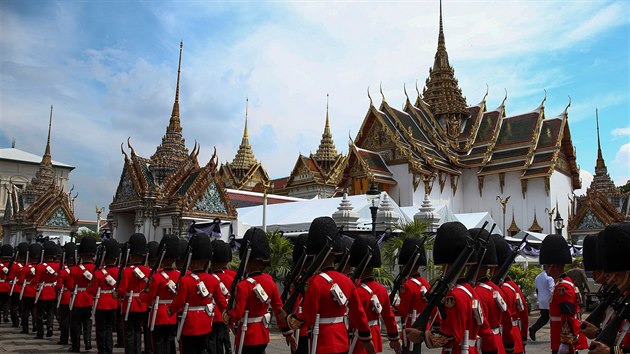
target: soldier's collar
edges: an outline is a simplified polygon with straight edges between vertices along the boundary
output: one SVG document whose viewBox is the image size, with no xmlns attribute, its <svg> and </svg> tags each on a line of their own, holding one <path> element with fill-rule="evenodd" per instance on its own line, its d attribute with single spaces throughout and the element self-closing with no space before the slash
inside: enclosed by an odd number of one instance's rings
<svg viewBox="0 0 630 354">
<path fill-rule="evenodd" d="M 490 279 L 486 276 L 484 276 L 480 278 L 476 281 L 479 283 L 484 282 L 488 282 L 489 280 Z"/>
<path fill-rule="evenodd" d="M 204 269 L 194 269 L 196 270 L 192 270 L 192 273 L 198 274 L 199 273 L 204 273 Z"/>
<path fill-rule="evenodd" d="M 262 271 L 254 271 L 249 273 L 248 272 L 248 277 L 250 277 L 257 276 L 262 274 Z"/>
</svg>

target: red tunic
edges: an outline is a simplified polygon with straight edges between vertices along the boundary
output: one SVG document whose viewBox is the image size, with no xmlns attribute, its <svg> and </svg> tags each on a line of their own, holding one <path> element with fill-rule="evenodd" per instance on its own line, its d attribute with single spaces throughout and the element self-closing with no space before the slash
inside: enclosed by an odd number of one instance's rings
<svg viewBox="0 0 630 354">
<path fill-rule="evenodd" d="M 425 295 L 430 289 L 430 285 L 426 279 L 419 275 L 411 278 L 404 282 L 400 290 L 400 303 L 395 308 L 395 314 L 401 317 L 406 327 L 410 328 L 412 323 L 413 311 L 416 310 L 416 316 L 419 316 L 426 306 L 427 302 Z"/>
<path fill-rule="evenodd" d="M 96 271 L 94 275 L 95 277 L 88 287 L 88 291 L 92 296 L 96 296 L 99 291 L 98 290 L 100 287 L 100 294 L 96 309 L 99 310 L 113 310 L 118 308 L 118 301 L 113 298 L 113 294 L 116 286 L 115 282 L 117 278 L 119 270 L 118 267 L 113 266 L 109 266 Z M 113 281 L 114 285 L 110 285 L 107 281 L 109 275 Z"/>
<path fill-rule="evenodd" d="M 280 295 L 274 280 L 269 274 L 259 272 L 249 273 L 249 277 L 243 280 L 237 284 L 234 302 L 234 308 L 228 311 L 231 324 L 236 323 L 244 319 L 245 311 L 248 311 L 248 321 L 244 341 L 244 346 L 260 345 L 269 343 L 269 337 L 268 322 L 266 325 L 263 316 L 267 315 L 270 306 L 279 322 L 280 327 L 284 326 L 279 315 L 282 309 L 282 303 L 280 299 Z M 262 287 L 268 298 L 263 303 L 255 293 L 254 289 L 258 284 Z M 242 323 L 235 337 L 235 343 L 240 343 L 240 337 L 242 334 Z"/>
<path fill-rule="evenodd" d="M 129 312 L 147 312 L 147 304 L 140 299 L 140 293 L 145 289 L 147 282 L 147 277 L 150 272 L 150 268 L 143 265 L 133 265 L 125 267 L 123 270 L 122 278 L 118 287 L 118 295 L 121 300 L 121 308 L 124 315 L 127 311 L 128 303 L 131 295 L 131 305 L 129 308 Z M 139 272 L 143 273 L 139 276 Z"/>
<path fill-rule="evenodd" d="M 59 305 L 69 305 L 72 291 L 71 282 L 70 267 L 65 266 L 58 274 L 57 284 L 56 284 L 55 288 L 58 297 L 60 292 L 63 288 L 63 293 L 61 293 L 61 299 Z"/>
<path fill-rule="evenodd" d="M 523 306 L 522 310 L 519 311 L 517 315 L 520 322 L 521 337 L 525 339 L 527 338 L 529 312 L 528 306 L 526 300 L 526 298 L 523 293 L 520 287 L 512 280 L 508 280 L 503 284 L 507 284 L 513 287 L 519 294 L 522 300 Z"/>
<path fill-rule="evenodd" d="M 10 292 L 12 282 L 18 277 L 22 268 L 21 264 L 15 261 L 13 265 L 10 270 L 9 267 L 10 261 L 8 262 L 0 263 L 0 293 L 6 293 Z M 14 293 L 19 292 L 21 288 L 17 283 L 14 287 Z"/>
<path fill-rule="evenodd" d="M 87 292 L 87 288 L 90 282 L 86 272 L 88 272 L 93 276 L 95 265 L 91 263 L 89 264 L 83 264 L 72 266 L 70 269 L 70 275 L 68 283 L 68 289 L 73 292 L 76 287 L 77 293 L 73 304 L 73 308 L 92 307 L 93 305 L 93 296 Z"/>
<path fill-rule="evenodd" d="M 175 314 L 183 309 L 186 303 L 189 305 L 189 310 L 186 315 L 186 319 L 182 331 L 182 335 L 193 336 L 208 334 L 212 331 L 212 319 L 214 312 L 210 316 L 205 310 L 205 306 L 214 302 L 222 313 L 227 306 L 225 298 L 221 292 L 218 280 L 211 275 L 204 272 L 196 272 L 193 274 L 188 274 L 181 279 L 177 293 L 170 306 L 170 313 Z M 209 294 L 206 298 L 199 293 L 198 284 L 203 282 Z"/>
<path fill-rule="evenodd" d="M 38 300 L 48 301 L 49 300 L 54 300 L 56 297 L 55 287 L 58 276 L 57 272 L 59 267 L 59 264 L 55 262 L 44 262 L 37 265 L 36 268 L 36 276 L 33 283 L 37 284 L 37 288 L 42 287 L 40 295 Z"/>
<path fill-rule="evenodd" d="M 376 352 L 378 353 L 383 351 L 383 346 L 381 332 L 381 328 L 379 319 L 382 318 L 388 333 L 388 338 L 392 340 L 398 339 L 398 328 L 391 304 L 390 305 L 389 296 L 386 289 L 372 278 L 364 278 L 361 284 L 356 286 L 359 299 L 364 310 L 370 327 L 373 344 Z M 372 300 L 373 294 L 377 298 L 382 308 L 380 313 L 375 310 Z M 362 345 L 356 345 L 352 353 L 359 354 L 367 353 Z"/>
<path fill-rule="evenodd" d="M 316 353 L 336 353 L 348 351 L 349 347 L 347 329 L 343 319 L 346 314 L 346 306 L 338 304 L 331 294 L 331 287 L 336 283 L 348 299 L 347 308 L 350 327 L 358 329 L 359 337 L 370 338 L 370 330 L 366 315 L 361 305 L 355 284 L 345 275 L 331 269 L 310 277 L 307 282 L 308 286 L 305 292 L 302 304 L 303 313 L 294 316 L 305 323 L 301 327 L 314 327 L 316 315 L 320 315 L 319 335 L 316 349 Z M 328 281 L 322 274 L 326 274 L 332 281 Z M 321 323 L 329 321 L 333 323 Z"/>
<path fill-rule="evenodd" d="M 158 296 L 159 298 L 159 302 L 155 319 L 155 325 L 173 325 L 177 324 L 177 314 L 175 313 L 171 316 L 168 315 L 167 310 L 167 306 L 171 304 L 176 295 L 176 290 L 174 293 L 167 285 L 170 279 L 173 283 L 177 283 L 180 273 L 178 270 L 172 269 L 167 270 L 161 270 L 153 274 L 151 284 L 148 291 L 142 293 L 140 297 L 143 302 L 148 304 L 152 304 L 151 317 L 155 310 L 155 301 Z"/>
<path fill-rule="evenodd" d="M 512 322 L 512 327 L 510 333 L 512 337 L 512 341 L 514 344 L 514 353 L 518 354 L 524 352 L 523 342 L 523 338 L 521 335 L 521 331 L 522 323 L 519 318 L 522 311 L 528 308 L 524 298 L 520 297 L 520 293 L 517 289 L 512 287 L 513 286 L 506 282 L 500 287 L 505 295 L 504 298 L 511 316 Z M 527 318 L 525 321 L 525 327 L 527 330 Z M 517 296 L 519 296 L 521 300 L 517 302 Z"/>
<path fill-rule="evenodd" d="M 468 337 L 469 354 L 478 354 L 478 351 L 474 343 L 479 333 L 481 326 L 477 324 L 474 317 L 472 304 L 476 294 L 468 284 L 461 284 L 453 287 L 446 295 L 443 302 L 445 318 L 440 317 L 439 322 L 440 323 L 439 332 L 446 336 L 454 338 L 443 348 L 442 353 L 448 353 L 457 354 L 461 353 L 461 346 L 464 342 L 464 335 L 466 330 L 469 330 Z M 436 315 L 435 310 L 432 317 Z"/>
<path fill-rule="evenodd" d="M 229 300 L 230 296 L 229 290 L 231 289 L 234 278 L 230 271 L 229 273 L 225 270 L 220 270 L 213 272 L 213 276 L 219 280 L 223 285 L 222 292 L 227 301 Z M 215 307 L 214 323 L 222 322 L 222 315 L 218 307 Z"/>
<path fill-rule="evenodd" d="M 23 289 L 23 297 L 34 298 L 36 294 L 36 285 L 34 281 L 36 277 L 37 265 L 29 264 L 21 269 L 19 277 L 18 282 Z M 22 291 L 21 287 L 20 291 Z"/>
<path fill-rule="evenodd" d="M 556 282 L 550 302 L 550 306 L 549 311 L 551 323 L 551 350 L 558 350 L 561 343 L 566 343 L 572 346 L 576 350 L 588 348 L 586 337 L 580 332 L 579 328 L 581 323 L 577 317 L 579 310 L 579 306 L 575 287 L 570 278 L 563 274 Z"/>
<path fill-rule="evenodd" d="M 497 285 L 490 281 L 479 282 L 475 289 L 480 301 L 485 304 L 486 314 L 486 318 L 490 327 L 495 337 L 495 342 L 498 354 L 505 354 L 505 348 L 504 343 L 508 344 L 509 349 L 513 347 L 511 314 L 507 308 L 507 304 L 504 299 L 505 295 Z M 500 301 L 504 305 L 499 305 Z"/>
</svg>

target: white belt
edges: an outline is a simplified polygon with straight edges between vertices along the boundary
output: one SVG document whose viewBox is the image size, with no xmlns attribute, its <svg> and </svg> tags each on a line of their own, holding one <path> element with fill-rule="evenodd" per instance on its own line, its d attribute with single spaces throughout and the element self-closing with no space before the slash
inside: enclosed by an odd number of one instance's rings
<svg viewBox="0 0 630 354">
<path fill-rule="evenodd" d="M 374 320 L 372 320 L 368 321 L 368 324 L 370 327 L 379 325 L 380 324 L 378 319 Z"/>
<path fill-rule="evenodd" d="M 101 290 L 101 294 L 112 294 L 114 291 L 114 289 L 111 289 L 107 290 Z"/>
<path fill-rule="evenodd" d="M 520 320 L 512 320 L 512 325 L 515 326 L 520 327 L 521 323 Z"/>
<path fill-rule="evenodd" d="M 43 283 L 44 288 L 46 286 L 55 286 L 56 284 L 56 282 L 51 282 L 53 283 Z"/>
<path fill-rule="evenodd" d="M 189 306 L 188 309 L 189 312 L 194 311 L 204 311 L 205 313 L 206 307 L 205 305 L 201 306 Z"/>
<path fill-rule="evenodd" d="M 135 292 L 131 293 L 126 293 L 126 296 L 129 297 L 139 297 L 140 295 L 139 293 Z"/>
<path fill-rule="evenodd" d="M 550 316 L 550 320 L 553 321 L 561 321 L 561 316 Z"/>
<path fill-rule="evenodd" d="M 334 317 L 320 318 L 319 323 L 322 324 L 331 324 L 340 323 L 344 321 L 344 316 L 340 316 L 338 317 Z"/>
<path fill-rule="evenodd" d="M 497 335 L 495 334 L 500 334 L 500 327 L 498 328 L 493 328 L 491 329 L 494 334 Z"/>
<path fill-rule="evenodd" d="M 248 324 L 253 323 L 263 322 L 262 321 L 264 316 L 261 316 L 257 317 L 248 317 L 247 322 Z"/>
<path fill-rule="evenodd" d="M 470 347 L 472 347 L 476 346 L 477 339 L 468 339 L 465 344 L 466 344 Z M 454 348 L 443 348 L 444 352 L 452 352 Z M 458 347 L 461 347 L 461 343 L 460 346 Z"/>
<path fill-rule="evenodd" d="M 172 299 L 170 300 L 160 300 L 159 299 L 158 304 L 170 304 L 174 301 Z"/>
<path fill-rule="evenodd" d="M 77 291 L 86 291 L 87 289 L 88 288 L 82 287 L 77 287 Z"/>
</svg>

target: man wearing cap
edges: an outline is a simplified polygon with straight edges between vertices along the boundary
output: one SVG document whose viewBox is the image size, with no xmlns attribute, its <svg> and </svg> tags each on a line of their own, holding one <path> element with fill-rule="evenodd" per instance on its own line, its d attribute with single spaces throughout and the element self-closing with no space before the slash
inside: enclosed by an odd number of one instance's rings
<svg viewBox="0 0 630 354">
<path fill-rule="evenodd" d="M 28 322 L 30 316 L 32 315 L 33 327 L 33 331 L 36 331 L 36 318 L 34 305 L 37 289 L 36 278 L 37 266 L 40 262 L 43 249 L 42 245 L 38 243 L 29 245 L 28 252 L 28 264 L 23 267 L 18 281 L 21 285 L 20 299 L 22 303 L 22 331 L 19 333 L 28 334 L 29 323 Z"/>
<path fill-rule="evenodd" d="M 346 325 L 344 321 L 347 312 L 350 327 L 357 329 L 358 339 L 368 353 L 374 353 L 374 347 L 372 343 L 371 332 L 364 309 L 361 305 L 355 284 L 345 275 L 334 270 L 334 262 L 335 258 L 334 252 L 327 256 L 320 267 L 319 272 L 308 280 L 302 303 L 303 312 L 299 314 L 292 314 L 287 317 L 287 322 L 290 329 L 295 330 L 301 327 L 312 327 L 313 335 L 311 346 L 311 351 L 317 353 L 343 353 L 349 351 L 349 344 Z M 329 217 L 317 217 L 310 225 L 307 242 L 306 253 L 312 255 L 318 255 L 326 246 L 326 238 L 332 238 L 333 246 L 338 235 L 338 229 L 333 219 Z"/>
<path fill-rule="evenodd" d="M 55 288 L 57 295 L 57 302 L 56 306 L 58 311 L 58 318 L 60 330 L 60 339 L 56 344 L 64 345 L 68 345 L 70 322 L 70 311 L 69 306 L 71 298 L 72 288 L 70 272 L 70 267 L 76 266 L 77 249 L 74 242 L 68 242 L 64 244 L 65 263 L 63 267 L 58 270 L 58 276 Z"/>
<path fill-rule="evenodd" d="M 150 270 L 145 264 L 145 259 L 148 251 L 146 237 L 140 233 L 136 233 L 131 235 L 128 242 L 129 248 L 129 261 L 127 266 L 123 269 L 120 283 L 117 289 L 117 298 L 121 300 L 121 306 L 123 318 L 123 328 L 125 340 L 125 353 L 141 354 L 142 336 L 142 324 L 147 308 L 147 304 L 140 299 L 140 294 L 145 288 Z"/>
<path fill-rule="evenodd" d="M 117 241 L 112 239 L 102 242 L 101 247 L 105 247 L 104 250 L 103 266 L 97 265 L 98 269 L 95 270 L 93 279 L 88 287 L 88 292 L 95 297 L 94 317 L 96 334 L 96 341 L 98 353 L 109 354 L 113 353 L 113 333 L 118 302 L 113 296 L 116 286 L 116 280 L 118 276 L 118 267 L 116 267 L 116 262 L 120 254 L 120 247 Z"/>
<path fill-rule="evenodd" d="M 208 337 L 212 329 L 212 318 L 214 314 L 214 306 L 218 306 L 221 313 L 226 309 L 227 304 L 220 287 L 220 282 L 206 271 L 212 256 L 212 245 L 209 237 L 204 234 L 197 234 L 191 237 L 189 248 L 191 253 L 190 272 L 181 278 L 177 290 L 177 294 L 170 305 L 167 305 L 167 315 L 172 316 L 182 310 L 182 318 L 179 325 L 178 334 L 181 330 L 180 347 L 180 353 L 208 353 Z"/>
<path fill-rule="evenodd" d="M 82 238 L 77 248 L 79 256 L 76 265 L 70 268 L 69 289 L 73 289 L 69 305 L 71 314 L 70 319 L 70 333 L 71 345 L 70 352 L 80 352 L 80 345 L 81 333 L 83 333 L 83 339 L 86 351 L 92 348 L 91 341 L 92 319 L 91 313 L 94 300 L 93 296 L 87 292 L 87 288 L 94 276 L 94 257 L 97 250 L 96 239 L 90 235 Z"/>
<path fill-rule="evenodd" d="M 175 338 L 177 327 L 177 318 L 176 314 L 170 315 L 167 312 L 167 306 L 171 304 L 177 292 L 176 285 L 179 276 L 179 272 L 175 267 L 175 262 L 180 258 L 180 241 L 175 235 L 165 235 L 162 239 L 158 247 L 159 253 L 164 252 L 164 256 L 157 270 L 152 276 L 149 287 L 141 295 L 141 300 L 148 304 L 152 304 L 152 309 L 149 315 L 149 327 L 151 338 L 153 353 L 158 354 L 175 354 L 176 350 Z"/>
<path fill-rule="evenodd" d="M 268 329 L 271 318 L 269 311 L 269 306 L 279 321 L 279 326 L 283 328 L 285 315 L 282 309 L 279 292 L 274 279 L 262 271 L 271 263 L 271 251 L 266 234 L 262 229 L 250 228 L 245 234 L 241 244 L 240 253 L 242 262 L 248 247 L 252 249 L 245 270 L 248 276 L 236 285 L 235 294 L 231 294 L 234 298 L 233 308 L 226 311 L 223 316 L 223 320 L 226 325 L 232 326 L 240 322 L 235 338 L 237 352 L 247 354 L 264 353 L 270 339 Z"/>
<path fill-rule="evenodd" d="M 43 250 L 44 254 L 42 263 L 37 265 L 36 276 L 34 281 L 37 285 L 37 291 L 35 299 L 37 308 L 37 321 L 36 326 L 37 328 L 36 339 L 42 339 L 44 335 L 44 321 L 47 328 L 46 337 L 51 337 L 53 334 L 53 324 L 56 294 L 55 287 L 58 275 L 57 273 L 59 265 L 55 260 L 58 249 L 56 244 L 52 241 L 45 241 L 43 245 Z"/>
<path fill-rule="evenodd" d="M 234 278 L 234 274 L 230 272 L 226 271 L 228 263 L 232 261 L 232 253 L 229 245 L 225 242 L 218 239 L 212 240 L 212 247 L 213 251 L 210 271 L 213 277 L 218 280 L 223 284 L 221 290 L 227 301 L 230 296 L 229 289 L 231 289 Z M 217 354 L 231 353 L 231 345 L 228 327 L 223 322 L 222 315 L 217 306 L 215 306 L 215 312 L 212 325 L 212 331 L 209 337 L 209 344 L 210 352 Z"/>
<path fill-rule="evenodd" d="M 382 284 L 378 283 L 372 275 L 373 268 L 381 267 L 381 261 L 380 250 L 378 246 L 371 236 L 359 235 L 355 239 L 350 249 L 350 266 L 356 269 L 361 266 L 364 259 L 371 251 L 371 256 L 364 269 L 358 277 L 359 282 L 356 287 L 360 302 L 366 314 L 370 328 L 374 350 L 378 353 L 383 352 L 383 346 L 381 332 L 380 318 L 382 317 L 384 323 L 387 330 L 387 336 L 389 340 L 389 345 L 397 354 L 401 354 L 401 346 L 398 331 L 398 327 L 392 309 L 387 291 Z M 366 352 L 362 346 L 355 345 L 357 338 L 354 338 L 350 348 L 353 354 L 362 354 Z"/>
<path fill-rule="evenodd" d="M 414 269 L 412 269 L 408 279 L 400 287 L 399 303 L 394 306 L 395 314 L 401 317 L 401 321 L 403 325 L 403 329 L 411 326 L 417 316 L 423 311 L 427 304 L 426 294 L 430 291 L 430 284 L 419 272 L 419 266 L 427 266 L 426 252 L 424 246 L 420 247 L 422 243 L 421 239 L 409 237 L 404 240 L 398 255 L 398 264 L 402 269 L 410 262 L 414 259 L 416 246 L 419 248 L 418 260 Z M 414 345 L 407 341 L 403 331 L 403 344 L 402 352 L 418 354 L 421 353 L 421 345 Z"/>
<path fill-rule="evenodd" d="M 547 265 L 547 273 L 555 280 L 556 284 L 550 301 L 551 339 L 551 349 L 553 354 L 561 354 L 574 353 L 580 349 L 585 349 L 587 345 L 586 339 L 579 329 L 580 325 L 580 321 L 577 317 L 579 313 L 579 307 L 577 291 L 572 281 L 564 272 L 565 265 L 570 264 L 572 260 L 568 244 L 562 235 L 551 235 L 546 236 L 541 245 L 539 260 L 541 264 Z"/>
<path fill-rule="evenodd" d="M 10 311 L 9 302 L 9 294 L 11 286 L 10 284 L 9 277 L 11 273 L 11 268 L 13 268 L 12 262 L 14 255 L 13 247 L 9 244 L 3 244 L 0 249 L 0 311 L 2 314 L 2 318 L 5 323 L 9 322 L 9 315 Z"/>
</svg>

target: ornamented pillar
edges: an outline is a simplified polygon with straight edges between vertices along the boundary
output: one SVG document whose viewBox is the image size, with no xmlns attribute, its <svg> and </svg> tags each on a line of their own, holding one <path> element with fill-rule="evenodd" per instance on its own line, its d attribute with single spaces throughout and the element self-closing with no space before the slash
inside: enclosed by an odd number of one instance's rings
<svg viewBox="0 0 630 354">
<path fill-rule="evenodd" d="M 344 226 L 344 230 L 356 230 L 358 223 L 359 216 L 349 200 L 346 192 L 344 192 L 343 197 L 337 211 L 332 214 L 332 217 L 338 226 Z"/>
<path fill-rule="evenodd" d="M 414 215 L 414 219 L 420 222 L 427 224 L 426 232 L 435 232 L 439 226 L 439 217 L 435 214 L 435 210 L 429 198 L 428 194 L 425 194 L 425 196 L 421 206 L 418 212 Z"/>
<path fill-rule="evenodd" d="M 388 228 L 392 230 L 397 227 L 401 217 L 394 209 L 387 193 L 382 193 L 383 198 L 379 207 L 377 214 L 376 222 L 378 231 L 383 231 Z"/>
</svg>

